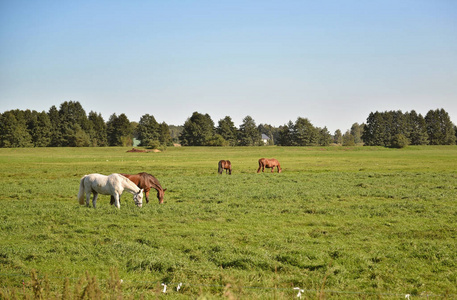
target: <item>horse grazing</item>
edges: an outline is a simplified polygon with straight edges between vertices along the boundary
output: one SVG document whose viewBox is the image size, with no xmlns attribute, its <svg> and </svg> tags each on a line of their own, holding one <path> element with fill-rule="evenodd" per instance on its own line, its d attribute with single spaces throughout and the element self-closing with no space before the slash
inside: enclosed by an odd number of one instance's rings
<svg viewBox="0 0 457 300">
<path fill-rule="evenodd" d="M 262 168 L 262 172 L 264 172 L 265 167 L 267 168 L 271 168 L 271 173 L 273 173 L 275 167 L 277 167 L 278 174 L 279 173 L 283 172 L 277 159 L 268 159 L 262 158 L 258 160 L 259 166 L 259 167 L 257 171 L 258 174 Z"/>
<path fill-rule="evenodd" d="M 218 173 L 221 174 L 222 174 L 224 169 L 226 170 L 226 174 L 228 173 L 230 176 L 232 171 L 232 166 L 230 161 L 228 160 L 220 160 L 218 164 Z"/>
<path fill-rule="evenodd" d="M 90 207 L 90 196 L 93 192 L 93 207 L 96 208 L 96 202 L 98 194 L 109 195 L 114 199 L 114 205 L 118 208 L 120 208 L 120 197 L 125 189 L 133 195 L 133 200 L 138 207 L 142 207 L 143 190 L 139 188 L 131 181 L 127 178 L 119 174 L 114 173 L 108 176 L 97 174 L 92 174 L 86 175 L 81 178 L 79 191 L 78 194 L 79 203 L 84 206 L 84 198 L 86 198 L 85 204 Z"/>
<path fill-rule="evenodd" d="M 161 185 L 157 179 L 152 175 L 145 172 L 143 172 L 136 174 L 121 174 L 130 180 L 140 188 L 144 190 L 146 198 L 146 202 L 149 203 L 149 192 L 151 188 L 157 189 L 157 197 L 160 205 L 164 202 L 164 192 L 168 189 L 163 189 Z M 111 205 L 114 201 L 113 195 L 111 198 Z"/>
</svg>

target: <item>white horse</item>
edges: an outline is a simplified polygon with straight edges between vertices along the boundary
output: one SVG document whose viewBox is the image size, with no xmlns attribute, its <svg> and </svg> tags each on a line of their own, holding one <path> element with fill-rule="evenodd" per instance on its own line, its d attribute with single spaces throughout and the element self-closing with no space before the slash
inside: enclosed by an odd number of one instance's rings
<svg viewBox="0 0 457 300">
<path fill-rule="evenodd" d="M 78 194 L 79 203 L 84 206 L 84 198 L 86 198 L 85 204 L 90 207 L 90 196 L 92 192 L 94 194 L 92 202 L 94 209 L 96 206 L 96 202 L 98 194 L 107 195 L 112 195 L 114 198 L 114 205 L 118 208 L 120 208 L 120 197 L 125 189 L 133 195 L 133 200 L 138 207 L 142 207 L 143 189 L 141 189 L 135 184 L 127 178 L 119 174 L 115 173 L 108 176 L 97 174 L 92 174 L 86 175 L 81 178 L 79 191 Z"/>
</svg>

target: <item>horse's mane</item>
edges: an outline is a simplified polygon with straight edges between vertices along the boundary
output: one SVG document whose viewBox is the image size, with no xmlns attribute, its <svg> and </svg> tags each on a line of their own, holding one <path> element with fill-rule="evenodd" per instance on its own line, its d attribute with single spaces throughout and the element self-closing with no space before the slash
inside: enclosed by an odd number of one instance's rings
<svg viewBox="0 0 457 300">
<path fill-rule="evenodd" d="M 154 189 L 163 191 L 163 189 L 159 182 L 158 181 L 154 176 L 150 174 L 145 172 L 142 172 L 137 174 L 142 177 L 144 181 L 151 185 Z"/>
<path fill-rule="evenodd" d="M 134 183 L 129 179 L 123 175 L 118 173 L 116 173 L 121 179 L 129 185 L 132 189 L 132 190 L 136 190 L 139 189 L 137 190 L 141 189 Z"/>
</svg>

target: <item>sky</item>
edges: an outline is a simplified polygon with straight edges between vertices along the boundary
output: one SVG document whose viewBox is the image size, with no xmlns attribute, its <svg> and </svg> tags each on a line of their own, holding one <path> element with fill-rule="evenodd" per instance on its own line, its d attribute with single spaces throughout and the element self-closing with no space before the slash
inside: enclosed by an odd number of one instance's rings
<svg viewBox="0 0 457 300">
<path fill-rule="evenodd" d="M 246 116 L 251 116 L 257 124 L 283 125 L 300 117 L 309 119 L 314 126 L 328 129 L 332 133 L 339 128 L 344 133 L 352 124 L 365 122 L 370 112 L 397 110 L 405 112 L 413 110 L 425 116 L 429 110 L 443 108 L 457 125 L 457 0 L 321 0 L 272 0 L 219 0 L 93 1 L 39 0 L 0 0 L 0 113 L 13 109 L 47 111 L 54 105 L 58 108 L 64 101 L 78 101 L 87 112 L 100 112 L 106 122 L 112 114 L 125 113 L 130 121 L 139 121 L 144 114 L 153 115 L 157 121 L 180 126 L 196 111 L 210 116 L 215 123 L 229 115 L 238 127 Z"/>
</svg>

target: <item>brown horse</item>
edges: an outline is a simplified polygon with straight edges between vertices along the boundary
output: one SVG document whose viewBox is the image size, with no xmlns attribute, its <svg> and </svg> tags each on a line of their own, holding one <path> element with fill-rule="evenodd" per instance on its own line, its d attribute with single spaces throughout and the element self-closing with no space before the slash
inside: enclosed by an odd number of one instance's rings
<svg viewBox="0 0 457 300">
<path fill-rule="evenodd" d="M 145 172 L 140 172 L 142 173 L 135 174 L 129 175 L 131 174 L 120 174 L 122 175 L 130 180 L 136 184 L 136 185 L 144 190 L 146 198 L 146 202 L 149 203 L 149 192 L 151 188 L 153 188 L 157 190 L 157 197 L 160 205 L 164 202 L 164 192 L 168 189 L 163 189 L 158 180 L 153 176 L 152 175 Z M 112 196 L 111 198 L 111 204 L 115 203 L 114 202 L 114 200 Z"/>
<path fill-rule="evenodd" d="M 275 167 L 277 167 L 278 174 L 279 173 L 281 173 L 282 169 L 281 170 L 280 163 L 275 159 L 268 159 L 262 158 L 258 160 L 259 166 L 259 167 L 257 171 L 258 174 L 262 168 L 262 172 L 264 172 L 265 167 L 267 168 L 271 168 L 271 173 L 273 173 Z"/>
<path fill-rule="evenodd" d="M 230 161 L 228 160 L 220 160 L 218 164 L 218 173 L 221 175 L 224 169 L 226 170 L 226 174 L 228 173 L 230 176 L 232 171 L 232 166 Z"/>
</svg>

